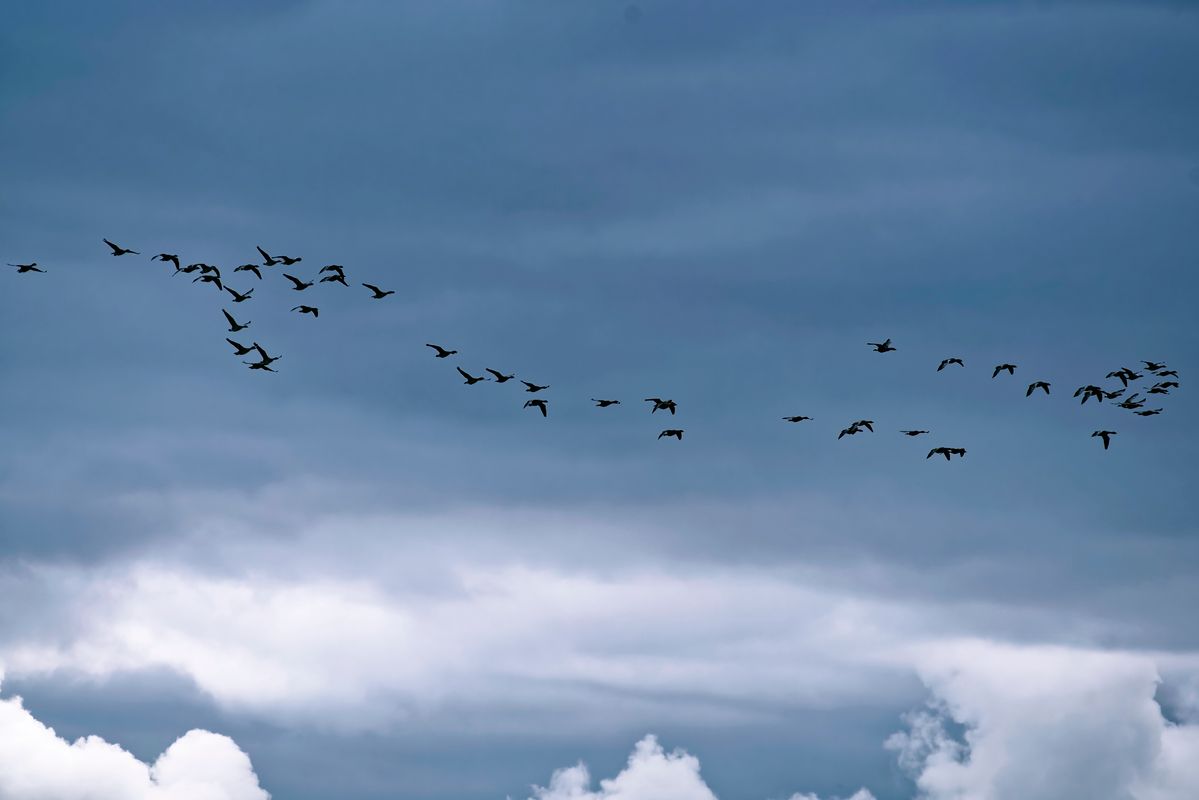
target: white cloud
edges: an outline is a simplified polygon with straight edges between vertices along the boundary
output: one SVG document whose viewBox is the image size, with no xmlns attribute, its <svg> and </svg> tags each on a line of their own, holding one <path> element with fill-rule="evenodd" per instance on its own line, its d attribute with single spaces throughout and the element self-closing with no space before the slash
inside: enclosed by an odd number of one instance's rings
<svg viewBox="0 0 1199 800">
<path fill-rule="evenodd" d="M 859 790 L 844 800 L 875 800 L 874 795 L 864 788 Z M 815 793 L 807 793 L 805 794 L 795 794 L 789 800 L 821 800 Z M 838 800 L 838 798 L 830 798 L 827 800 Z"/>
<path fill-rule="evenodd" d="M 591 778 L 587 767 L 581 763 L 573 767 L 557 770 L 553 775 L 548 787 L 534 787 L 533 800 L 717 800 L 700 775 L 700 765 L 697 758 L 681 750 L 666 753 L 654 736 L 648 735 L 636 744 L 625 768 L 615 778 L 601 780 L 599 791 L 591 791 Z"/>
<path fill-rule="evenodd" d="M 24 708 L 19 697 L 0 700 L 0 796 L 8 800 L 268 800 L 269 794 L 260 787 L 249 758 L 230 738 L 196 728 L 178 739 L 151 765 L 145 764 L 120 747 L 93 735 L 68 743 Z"/>
</svg>

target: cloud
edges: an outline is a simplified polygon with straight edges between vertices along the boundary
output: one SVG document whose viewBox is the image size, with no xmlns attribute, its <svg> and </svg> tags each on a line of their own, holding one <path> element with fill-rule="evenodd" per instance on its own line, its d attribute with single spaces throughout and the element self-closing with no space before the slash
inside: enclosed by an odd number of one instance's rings
<svg viewBox="0 0 1199 800">
<path fill-rule="evenodd" d="M 0 796 L 8 800 L 269 800 L 270 795 L 260 787 L 248 756 L 228 737 L 195 728 L 175 741 L 151 766 L 142 762 L 127 751 L 96 736 L 86 736 L 70 744 L 26 710 L 19 697 L 0 700 Z"/>
<path fill-rule="evenodd" d="M 1188 800 L 1199 795 L 1199 726 L 1166 721 L 1156 698 L 1159 678 L 1155 660 L 1148 655 L 1106 652 L 1060 647 L 1022 647 L 979 641 L 934 646 L 919 658 L 918 669 L 935 697 L 927 710 L 910 715 L 907 731 L 891 736 L 886 745 L 898 754 L 900 765 L 913 776 L 923 800 L 1057 800 L 1064 797 L 1084 797 L 1093 800 Z M 956 736 L 954 725 L 965 731 Z"/>
</svg>

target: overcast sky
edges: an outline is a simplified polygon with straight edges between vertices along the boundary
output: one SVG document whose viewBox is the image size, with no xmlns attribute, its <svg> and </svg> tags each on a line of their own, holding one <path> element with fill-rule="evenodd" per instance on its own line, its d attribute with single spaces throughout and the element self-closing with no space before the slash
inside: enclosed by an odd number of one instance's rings
<svg viewBox="0 0 1199 800">
<path fill-rule="evenodd" d="M 1186 800 L 1199 794 L 1199 540 L 1196 270 L 1199 218 L 1199 10 L 1186 3 L 821 3 L 660 0 L 182 3 L 16 3 L 0 28 L 0 262 L 39 262 L 46 274 L 0 272 L 0 787 L 4 798 L 204 799 L 704 800 Z M 1183 386 L 1151 399 L 1152 418 L 1069 396 L 1142 359 L 1167 361 Z M 214 265 L 252 300 L 240 304 L 148 257 L 163 251 Z M 464 385 L 454 366 L 550 384 L 544 419 L 518 383 Z M 248 371 L 225 336 L 283 354 L 275 374 Z M 349 284 L 291 291 L 282 271 L 310 280 L 324 264 L 344 264 Z M 255 246 L 304 259 L 256 277 L 232 268 L 259 259 Z M 679 414 L 651 413 L 644 397 L 674 398 Z M 876 430 L 837 440 L 839 430 L 865 417 Z M 967 448 L 964 459 L 924 458 L 940 445 Z M 1051 396 L 1024 397 L 1032 380 L 1051 381 Z M 873 354 L 865 343 L 891 337 L 897 352 Z M 114 259 L 102 237 L 142 252 Z M 228 334 L 223 307 L 252 327 Z M 301 301 L 321 308 L 318 320 L 288 311 Z M 375 302 L 361 281 L 397 292 Z M 438 361 L 426 341 L 461 351 Z M 1107 452 L 1091 431 L 1117 431 Z"/>
</svg>

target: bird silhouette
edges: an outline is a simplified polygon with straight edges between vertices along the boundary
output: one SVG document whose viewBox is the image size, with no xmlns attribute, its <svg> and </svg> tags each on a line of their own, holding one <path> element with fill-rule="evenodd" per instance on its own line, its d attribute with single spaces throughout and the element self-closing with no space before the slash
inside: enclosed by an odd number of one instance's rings
<svg viewBox="0 0 1199 800">
<path fill-rule="evenodd" d="M 544 417 L 548 416 L 547 409 L 548 401 L 540 398 L 532 399 L 525 402 L 523 407 L 525 408 L 534 407 L 539 409 Z"/>
<path fill-rule="evenodd" d="M 645 401 L 653 403 L 653 407 L 650 412 L 655 414 L 657 410 L 668 410 L 674 416 L 678 407 L 674 400 L 664 400 L 660 398 L 645 398 Z"/>
<path fill-rule="evenodd" d="M 202 274 L 214 275 L 219 278 L 221 275 L 220 269 L 216 266 L 203 263 L 198 264 L 198 265 Z"/>
<path fill-rule="evenodd" d="M 812 418 L 808 416 L 798 415 L 793 416 L 782 417 L 782 419 L 789 422 L 796 423 L 804 421 L 811 420 Z"/>
<path fill-rule="evenodd" d="M 203 274 L 193 279 L 192 283 L 199 282 L 203 282 L 215 286 L 220 292 L 224 288 L 220 278 L 218 275 L 207 275 Z"/>
<path fill-rule="evenodd" d="M 291 257 L 284 255 L 276 257 L 281 263 L 287 266 L 290 266 L 303 260 L 302 257 Z"/>
<path fill-rule="evenodd" d="M 1109 399 L 1107 400 L 1115 399 L 1121 396 L 1125 393 L 1126 389 L 1120 389 L 1113 391 L 1102 391 L 1103 399 Z"/>
<path fill-rule="evenodd" d="M 859 420 L 852 423 L 852 427 L 864 428 L 870 432 L 874 432 L 872 420 Z"/>
<path fill-rule="evenodd" d="M 891 345 L 892 340 L 888 338 L 881 343 L 867 342 L 868 346 L 874 347 L 875 352 L 884 353 L 894 351 L 897 349 Z"/>
<path fill-rule="evenodd" d="M 508 374 L 506 375 L 496 370 L 489 368 L 485 370 L 493 375 L 496 383 L 503 383 L 515 378 L 515 374 Z"/>
<path fill-rule="evenodd" d="M 621 400 L 607 399 L 599 399 L 591 398 L 592 402 L 596 403 L 596 407 L 605 408 L 615 405 L 620 404 Z"/>
<path fill-rule="evenodd" d="M 282 358 L 282 356 L 274 357 L 269 355 L 259 343 L 253 341 L 252 348 L 257 351 L 260 357 L 260 362 L 269 365 Z"/>
<path fill-rule="evenodd" d="M 278 371 L 271 368 L 268 363 L 258 362 L 241 362 L 248 365 L 250 370 L 255 370 L 271 372 L 273 373 Z"/>
<path fill-rule="evenodd" d="M 1007 371 L 1010 375 L 1014 375 L 1014 372 L 1017 367 L 1015 364 L 1005 363 L 996 366 L 993 371 L 992 378 L 993 379 L 1002 371 Z"/>
<path fill-rule="evenodd" d="M 1172 370 L 1161 370 L 1156 373 L 1158 377 L 1165 377 L 1169 376 L 1177 378 L 1178 376 L 1178 371 L 1170 369 Z"/>
<path fill-rule="evenodd" d="M 302 314 L 310 314 L 315 317 L 319 317 L 319 310 L 318 308 L 306 305 L 299 305 L 292 308 L 291 311 L 297 311 Z"/>
<path fill-rule="evenodd" d="M 335 272 L 340 274 L 344 274 L 344 267 L 341 265 L 335 264 L 331 264 L 323 267 L 319 270 L 319 273 L 331 272 Z"/>
<path fill-rule="evenodd" d="M 664 437 L 673 437 L 681 442 L 685 431 L 681 429 L 666 429 L 659 434 L 657 438 L 660 439 Z"/>
<path fill-rule="evenodd" d="M 369 289 L 373 294 L 373 299 L 382 299 L 390 295 L 395 294 L 395 290 L 389 290 L 385 291 L 374 285 L 363 282 L 362 286 Z"/>
<path fill-rule="evenodd" d="M 925 430 L 902 430 L 901 433 L 906 436 L 913 437 L 929 433 L 929 431 Z"/>
<path fill-rule="evenodd" d="M 274 266 L 283 262 L 279 259 L 277 259 L 268 254 L 264 249 L 259 246 L 256 248 L 264 259 L 263 266 Z"/>
<path fill-rule="evenodd" d="M 965 367 L 962 358 L 952 357 L 954 358 L 947 358 L 942 360 L 938 366 L 937 371 L 942 371 L 947 365 L 954 364 Z"/>
<path fill-rule="evenodd" d="M 153 260 L 173 263 L 176 269 L 179 269 L 180 265 L 179 256 L 175 254 L 161 253 L 154 256 L 149 260 Z"/>
<path fill-rule="evenodd" d="M 226 337 L 227 342 L 235 348 L 235 355 L 242 356 L 254 351 L 256 349 L 252 346 L 248 347 Z"/>
<path fill-rule="evenodd" d="M 1111 378 L 1115 377 L 1119 379 L 1126 388 L 1128 385 L 1129 381 L 1139 380 L 1143 376 L 1128 368 L 1122 368 L 1119 370 L 1110 372 L 1104 377 Z"/>
<path fill-rule="evenodd" d="M 458 353 L 458 350 L 448 350 L 437 345 L 433 344 L 427 344 L 424 346 L 434 349 L 436 352 L 435 357 L 440 358 L 445 358 Z"/>
<path fill-rule="evenodd" d="M 1161 413 L 1163 409 L 1151 409 L 1135 411 L 1133 413 L 1139 416 L 1147 417 L 1157 415 Z"/>
<path fill-rule="evenodd" d="M 1169 389 L 1180 386 L 1176 381 L 1167 381 L 1165 382 L 1157 382 L 1152 387 L 1147 390 L 1147 394 L 1169 394 Z"/>
<path fill-rule="evenodd" d="M 1167 365 L 1164 363 L 1149 361 L 1143 361 L 1140 363 L 1144 364 L 1146 370 L 1153 372 L 1157 372 L 1161 370 L 1167 369 Z"/>
<path fill-rule="evenodd" d="M 346 281 L 344 274 L 332 274 L 320 279 L 320 283 L 338 283 L 348 288 L 348 284 Z"/>
<path fill-rule="evenodd" d="M 1050 395 L 1050 383 L 1045 381 L 1036 381 L 1029 384 L 1026 393 L 1026 397 L 1029 397 L 1035 390 L 1039 389 L 1043 390 L 1046 395 Z"/>
<path fill-rule="evenodd" d="M 1100 402 L 1104 401 L 1105 393 L 1101 388 L 1093 385 L 1087 385 L 1078 388 L 1072 396 L 1076 398 L 1081 396 L 1080 404 L 1084 404 L 1090 397 L 1094 397 Z"/>
<path fill-rule="evenodd" d="M 124 248 L 105 238 L 103 240 L 112 250 L 111 256 L 122 256 L 128 254 L 140 254 L 139 251 Z"/>
<path fill-rule="evenodd" d="M 943 455 L 947 461 L 951 461 L 953 454 L 963 458 L 966 452 L 964 448 L 954 448 L 941 446 L 931 449 L 926 456 L 926 460 L 930 458 L 934 455 Z"/>
<path fill-rule="evenodd" d="M 1143 407 L 1145 404 L 1145 400 L 1139 400 L 1139 393 L 1135 393 L 1116 405 L 1119 407 L 1125 409 L 1135 409 Z"/>
<path fill-rule="evenodd" d="M 1104 430 L 1097 430 L 1092 433 L 1090 437 L 1098 437 L 1102 439 L 1104 450 L 1108 449 L 1110 444 L 1110 437 L 1117 434 L 1117 432 Z"/>
<path fill-rule="evenodd" d="M 487 381 L 488 379 L 484 377 L 480 377 L 472 376 L 460 367 L 456 367 L 457 371 L 465 378 L 464 383 L 468 385 L 473 385 L 479 382 Z"/>
<path fill-rule="evenodd" d="M 232 295 L 234 303 L 238 303 L 243 302 L 249 299 L 255 289 L 252 288 L 244 293 L 240 293 L 230 287 L 226 286 L 225 285 L 224 290 Z"/>
<path fill-rule="evenodd" d="M 32 262 L 28 264 L 8 264 L 8 266 L 16 267 L 18 274 L 23 274 L 32 272 L 43 273 L 47 271 L 39 268 L 37 262 Z"/>
<path fill-rule="evenodd" d="M 285 273 L 282 275 L 293 283 L 293 290 L 298 291 L 302 291 L 314 285 L 314 282 L 305 282 L 291 275 Z"/>
<path fill-rule="evenodd" d="M 531 383 L 527 381 L 521 380 L 520 382 L 526 386 L 526 392 L 533 393 L 541 391 L 545 389 L 550 388 L 548 385 L 542 386 Z"/>
<path fill-rule="evenodd" d="M 248 328 L 252 323 L 248 322 L 243 325 L 238 323 L 226 309 L 221 311 L 228 321 L 230 326 L 229 332 L 235 333 L 241 330 Z"/>
<path fill-rule="evenodd" d="M 837 437 L 838 441 L 842 438 L 847 435 L 855 435 L 861 431 L 861 429 L 855 425 L 850 426 L 841 430 Z"/>
<path fill-rule="evenodd" d="M 251 272 L 260 280 L 263 278 L 258 265 L 252 264 L 243 264 L 234 269 L 235 272 Z"/>
</svg>

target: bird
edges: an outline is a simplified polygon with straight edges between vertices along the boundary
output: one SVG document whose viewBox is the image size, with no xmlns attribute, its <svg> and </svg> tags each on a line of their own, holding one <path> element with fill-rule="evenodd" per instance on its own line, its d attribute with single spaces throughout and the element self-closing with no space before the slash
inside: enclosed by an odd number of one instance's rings
<svg viewBox="0 0 1199 800">
<path fill-rule="evenodd" d="M 208 274 L 213 275 L 219 278 L 221 275 L 220 269 L 216 266 L 203 263 L 198 263 L 201 274 Z"/>
<path fill-rule="evenodd" d="M 481 377 L 472 376 L 460 367 L 456 367 L 457 370 L 465 379 L 464 383 L 468 385 L 473 385 L 479 382 L 486 381 L 489 379 Z"/>
<path fill-rule="evenodd" d="M 230 324 L 229 332 L 235 333 L 241 330 L 248 328 L 252 323 L 248 322 L 244 325 L 237 322 L 227 310 L 222 310 L 222 312 Z"/>
<path fill-rule="evenodd" d="M 902 430 L 901 433 L 906 436 L 913 437 L 929 433 L 929 431 L 925 430 Z"/>
<path fill-rule="evenodd" d="M 194 283 L 198 281 L 214 285 L 220 291 L 224 288 L 220 278 L 218 275 L 211 275 L 202 274 L 191 281 Z"/>
<path fill-rule="evenodd" d="M 539 408 L 544 418 L 548 415 L 547 410 L 548 401 L 541 398 L 537 398 L 526 401 L 523 406 L 525 408 L 534 407 Z"/>
<path fill-rule="evenodd" d="M 1142 361 L 1141 363 L 1145 365 L 1145 369 L 1151 372 L 1157 372 L 1166 369 L 1167 365 L 1164 363 L 1149 361 Z"/>
<path fill-rule="evenodd" d="M 1122 368 L 1119 370 L 1110 372 L 1104 377 L 1109 378 L 1118 378 L 1126 388 L 1129 382 L 1140 379 L 1142 375 L 1127 368 Z"/>
<path fill-rule="evenodd" d="M 993 371 L 992 378 L 993 379 L 1002 371 L 1007 371 L 1010 375 L 1014 375 L 1014 372 L 1017 367 L 1015 364 L 1005 363 L 996 366 Z"/>
<path fill-rule="evenodd" d="M 669 410 L 671 415 L 675 415 L 677 408 L 677 404 L 672 400 L 665 400 L 658 398 L 645 398 L 645 402 L 650 402 L 654 404 L 651 413 L 654 413 L 658 410 Z"/>
<path fill-rule="evenodd" d="M 526 391 L 531 393 L 535 393 L 543 390 L 549 388 L 548 384 L 547 386 L 542 386 L 531 383 L 527 381 L 521 380 L 520 382 L 526 386 Z"/>
<path fill-rule="evenodd" d="M 868 342 L 866 343 L 875 349 L 875 352 L 884 353 L 894 351 L 897 349 L 891 345 L 891 339 L 887 338 L 882 343 Z"/>
<path fill-rule="evenodd" d="M 1110 444 L 1110 436 L 1117 435 L 1117 432 L 1104 430 L 1097 430 L 1092 433 L 1090 437 L 1097 437 L 1102 438 L 1104 450 L 1108 449 Z"/>
<path fill-rule="evenodd" d="M 103 240 L 112 250 L 111 256 L 122 256 L 128 254 L 141 254 L 137 251 L 122 247 L 105 238 Z"/>
<path fill-rule="evenodd" d="M 189 274 L 200 270 L 200 265 L 196 264 L 191 264 L 184 267 L 176 268 L 172 276 L 176 275 L 180 273 Z"/>
<path fill-rule="evenodd" d="M 297 311 L 302 314 L 310 314 L 315 317 L 319 317 L 319 309 L 315 307 L 304 305 L 299 305 L 292 308 L 291 311 Z"/>
<path fill-rule="evenodd" d="M 943 455 L 948 462 L 953 455 L 964 456 L 966 452 L 964 448 L 953 448 L 941 446 L 931 449 L 926 456 L 926 460 L 930 458 L 934 455 Z"/>
<path fill-rule="evenodd" d="M 344 274 L 332 274 L 320 279 L 320 283 L 330 282 L 339 283 L 344 286 L 348 287 Z"/>
<path fill-rule="evenodd" d="M 252 346 L 248 347 L 241 344 L 231 339 L 226 338 L 227 342 L 235 348 L 235 355 L 242 356 L 254 351 L 255 347 Z"/>
<path fill-rule="evenodd" d="M 260 280 L 263 278 L 258 265 L 252 264 L 243 264 L 234 269 L 235 272 L 251 272 Z"/>
<path fill-rule="evenodd" d="M 1104 398 L 1104 391 L 1099 387 L 1092 385 L 1087 385 L 1078 388 L 1073 395 L 1073 397 L 1082 397 L 1081 404 L 1084 404 L 1091 397 L 1095 397 L 1100 403 Z"/>
<path fill-rule="evenodd" d="M 282 358 L 282 356 L 274 357 L 269 355 L 259 343 L 253 341 L 252 348 L 258 352 L 260 357 L 260 362 L 268 365 Z"/>
<path fill-rule="evenodd" d="M 390 295 L 395 294 L 395 290 L 389 290 L 385 291 L 374 285 L 366 283 L 362 283 L 362 286 L 369 289 L 373 294 L 373 299 L 382 299 Z"/>
<path fill-rule="evenodd" d="M 434 344 L 426 344 L 425 346 L 434 349 L 436 352 L 435 357 L 440 358 L 444 358 L 458 353 L 458 350 L 449 350 Z"/>
<path fill-rule="evenodd" d="M 681 429 L 666 429 L 659 434 L 657 438 L 660 439 L 664 437 L 673 437 L 681 442 L 685 431 Z"/>
<path fill-rule="evenodd" d="M 789 422 L 796 423 L 804 421 L 811 420 L 812 418 L 808 416 L 798 415 L 793 416 L 782 417 L 782 419 Z"/>
<path fill-rule="evenodd" d="M 1107 400 L 1115 399 L 1123 395 L 1126 390 L 1124 389 L 1120 389 L 1113 391 L 1102 391 L 1103 399 L 1109 399 Z"/>
<path fill-rule="evenodd" d="M 1165 382 L 1156 382 L 1151 388 L 1147 390 L 1147 394 L 1169 394 L 1169 389 L 1180 385 L 1174 381 L 1167 381 Z"/>
<path fill-rule="evenodd" d="M 264 249 L 259 246 L 255 247 L 264 259 L 263 266 L 274 266 L 282 262 L 268 254 Z"/>
<path fill-rule="evenodd" d="M 621 400 L 607 399 L 599 399 L 591 398 L 592 402 L 596 403 L 596 407 L 605 408 L 621 403 Z"/>
<path fill-rule="evenodd" d="M 234 303 L 239 303 L 249 299 L 255 289 L 252 288 L 244 293 L 240 293 L 230 287 L 226 286 L 223 289 L 232 295 Z"/>
<path fill-rule="evenodd" d="M 293 283 L 293 290 L 298 291 L 302 291 L 314 285 L 314 282 L 305 282 L 291 275 L 285 273 L 282 275 Z"/>
<path fill-rule="evenodd" d="M 23 274 L 31 272 L 45 273 L 47 271 L 38 267 L 38 262 L 32 262 L 28 264 L 7 264 L 10 266 L 17 268 L 18 274 Z"/>
<path fill-rule="evenodd" d="M 864 428 L 869 431 L 873 433 L 873 420 L 859 420 L 851 424 L 853 427 Z"/>
<path fill-rule="evenodd" d="M 301 261 L 302 261 L 302 257 L 291 257 L 285 255 L 276 257 L 278 261 L 282 263 L 287 266 L 290 266 Z"/>
<path fill-rule="evenodd" d="M 179 256 L 175 254 L 161 253 L 154 256 L 149 260 L 153 260 L 165 262 L 172 262 L 177 270 L 180 266 Z"/>
<path fill-rule="evenodd" d="M 336 264 L 331 264 L 323 267 L 319 270 L 319 273 L 332 272 L 336 272 L 344 275 L 344 266 Z"/>
<path fill-rule="evenodd" d="M 256 370 L 272 372 L 276 372 L 278 371 L 271 368 L 268 363 L 260 362 L 241 362 L 248 365 L 251 370 Z"/>
<path fill-rule="evenodd" d="M 495 376 L 495 382 L 500 383 L 506 382 L 515 378 L 515 374 L 510 374 L 506 375 L 496 370 L 489 368 L 485 370 Z"/>
<path fill-rule="evenodd" d="M 1178 371 L 1170 369 L 1172 370 L 1161 370 L 1156 373 L 1158 377 L 1165 377 L 1169 376 L 1177 378 L 1178 376 Z"/>
<path fill-rule="evenodd" d="M 1026 393 L 1026 397 L 1029 397 L 1037 389 L 1043 390 L 1046 395 L 1050 394 L 1050 383 L 1045 381 L 1036 381 L 1028 385 Z"/>
<path fill-rule="evenodd" d="M 854 435 L 860 432 L 861 429 L 854 425 L 848 426 L 848 428 L 841 430 L 837 437 L 838 440 L 842 438 L 847 435 Z"/>
<path fill-rule="evenodd" d="M 964 361 L 960 358 L 955 357 L 943 359 L 937 369 L 937 371 L 942 371 L 947 365 L 956 364 L 964 367 Z"/>
<path fill-rule="evenodd" d="M 1144 400 L 1138 400 L 1139 393 L 1135 393 L 1128 397 L 1121 402 L 1117 404 L 1118 407 L 1126 409 L 1137 409 L 1142 407 L 1146 404 Z"/>
<path fill-rule="evenodd" d="M 1161 414 L 1163 409 L 1148 409 L 1144 410 L 1134 411 L 1134 413 L 1140 416 L 1146 417 Z"/>
</svg>

